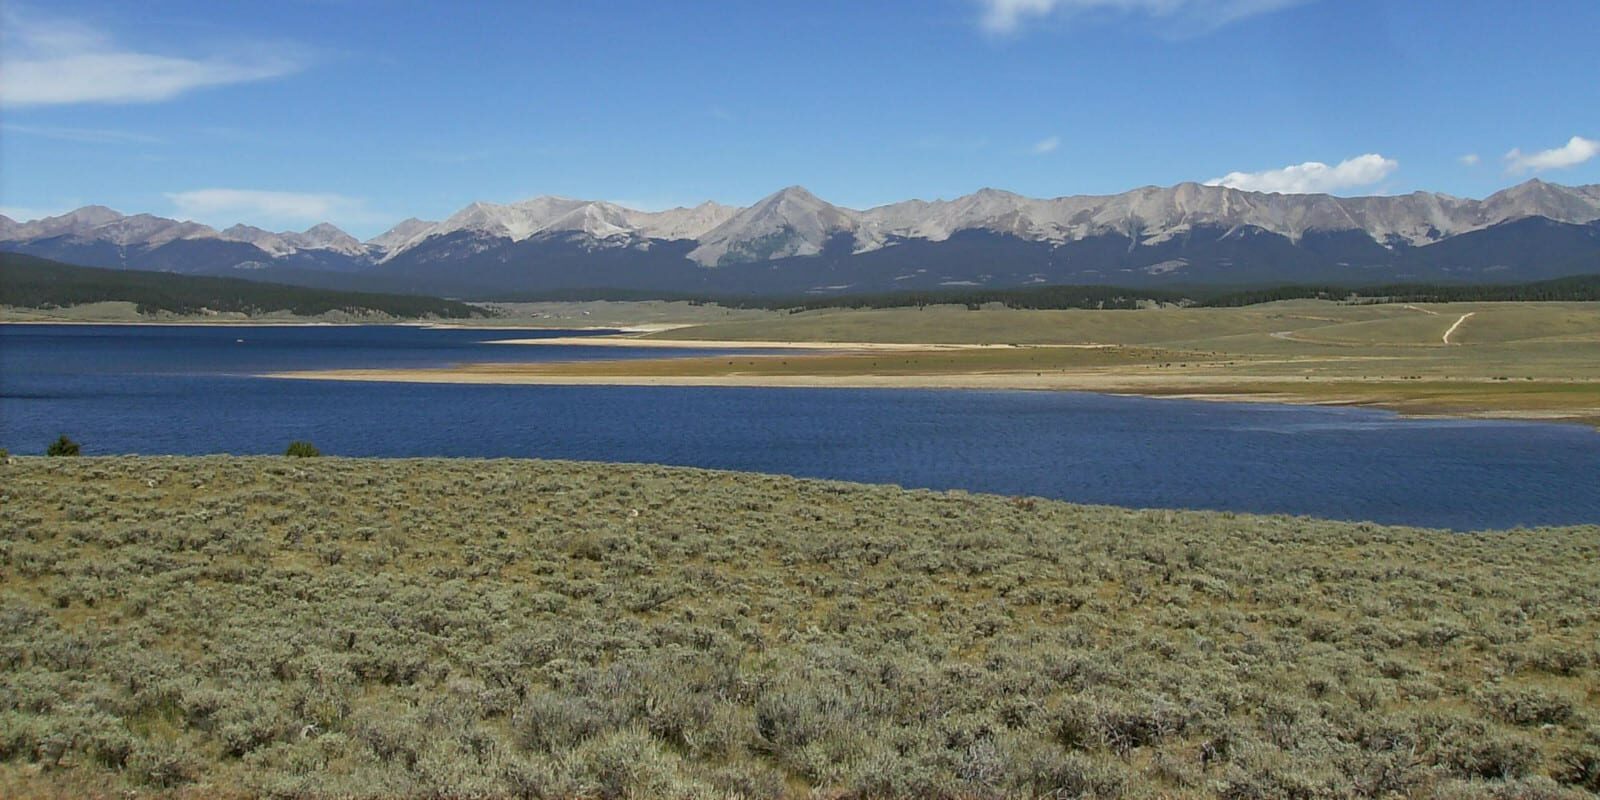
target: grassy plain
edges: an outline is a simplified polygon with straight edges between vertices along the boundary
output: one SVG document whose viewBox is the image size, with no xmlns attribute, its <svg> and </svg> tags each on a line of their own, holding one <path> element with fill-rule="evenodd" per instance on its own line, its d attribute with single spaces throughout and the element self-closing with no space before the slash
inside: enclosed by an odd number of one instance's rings
<svg viewBox="0 0 1600 800">
<path fill-rule="evenodd" d="M 643 335 L 642 342 L 840 342 L 838 352 L 796 352 L 750 356 L 511 365 L 483 364 L 433 370 L 308 372 L 294 377 L 496 383 L 625 383 L 693 385 L 902 386 L 1082 390 L 1227 399 L 1380 406 L 1410 413 L 1565 419 L 1600 425 L 1600 303 L 1488 303 L 1348 305 L 1322 301 L 1291 301 L 1238 308 L 1164 308 L 1121 311 L 969 309 L 951 306 L 884 310 L 825 310 L 694 325 Z M 964 350 L 878 351 L 858 344 L 999 345 Z"/>
<path fill-rule="evenodd" d="M 12 459 L 0 476 L 0 794 L 9 797 L 880 797 L 1577 798 L 1600 789 L 1600 527 L 1464 535 L 1297 518 L 1086 507 L 1047 501 L 656 467 L 516 461 L 117 457 Z"/>
</svg>

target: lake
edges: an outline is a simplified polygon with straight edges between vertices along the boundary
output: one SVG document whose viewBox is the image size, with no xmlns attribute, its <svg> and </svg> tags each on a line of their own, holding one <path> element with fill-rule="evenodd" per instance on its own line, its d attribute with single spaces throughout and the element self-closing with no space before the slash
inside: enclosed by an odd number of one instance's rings
<svg viewBox="0 0 1600 800">
<path fill-rule="evenodd" d="M 1375 410 L 1117 397 L 1076 393 L 1003 391 L 547 386 L 466 386 L 266 379 L 254 375 L 275 370 L 449 365 L 467 363 L 696 355 L 701 351 L 490 345 L 494 339 L 581 335 L 574 331 L 432 329 L 401 326 L 176 326 L 0 325 L 0 445 L 15 453 L 39 453 L 62 432 L 82 443 L 86 454 L 278 454 L 293 439 L 308 439 L 329 455 L 527 457 L 658 463 L 1055 498 L 1084 503 L 1298 514 L 1468 530 L 1543 524 L 1600 523 L 1600 433 L 1578 425 L 1406 418 Z"/>
</svg>

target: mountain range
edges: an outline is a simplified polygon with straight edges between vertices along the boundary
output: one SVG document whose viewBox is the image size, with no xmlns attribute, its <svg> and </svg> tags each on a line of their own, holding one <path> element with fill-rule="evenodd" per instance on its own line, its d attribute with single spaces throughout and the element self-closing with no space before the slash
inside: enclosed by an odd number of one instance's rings
<svg viewBox="0 0 1600 800">
<path fill-rule="evenodd" d="M 241 224 L 219 230 L 202 224 L 90 206 L 63 215 L 21 223 L 0 215 L 0 248 L 82 265 L 245 277 L 330 287 L 409 291 L 476 297 L 507 297 L 576 288 L 671 294 L 759 294 L 874 292 L 968 286 L 1002 287 L 1035 284 L 1197 285 L 1325 282 L 1366 284 L 1405 281 L 1512 282 L 1600 271 L 1600 185 L 1565 186 L 1534 179 L 1478 200 L 1433 193 L 1364 197 L 1270 194 L 1193 183 L 1138 189 L 1115 195 L 1036 199 L 989 188 L 951 200 L 912 200 L 859 211 L 830 204 L 798 186 L 783 189 L 744 209 L 711 203 L 662 211 L 638 211 L 612 203 L 545 196 L 510 204 L 473 203 L 443 221 L 407 220 L 364 243 L 326 222 L 300 232 L 272 232 Z"/>
</svg>

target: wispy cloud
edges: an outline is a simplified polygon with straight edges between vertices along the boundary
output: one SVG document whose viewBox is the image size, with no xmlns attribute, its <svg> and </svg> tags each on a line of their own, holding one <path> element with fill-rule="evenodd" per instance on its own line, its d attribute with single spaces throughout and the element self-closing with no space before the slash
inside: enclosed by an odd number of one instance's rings
<svg viewBox="0 0 1600 800">
<path fill-rule="evenodd" d="M 223 55 L 182 55 L 147 52 L 119 43 L 103 31 L 69 20 L 40 18 L 10 7 L 0 17 L 6 44 L 0 58 L 0 104 L 12 107 L 98 103 L 148 103 L 168 100 L 193 90 L 285 76 L 305 68 L 307 59 L 288 48 L 278 47 L 251 52 L 233 52 Z"/>
<path fill-rule="evenodd" d="M 979 23 L 983 30 L 991 34 L 1006 35 L 1017 33 L 1025 24 L 1055 17 L 1067 17 L 1095 12 L 1137 17 L 1159 23 L 1163 33 L 1179 36 L 1205 34 L 1239 20 L 1301 4 L 1307 0 L 977 0 L 980 11 Z"/>
<path fill-rule="evenodd" d="M 1030 152 L 1035 155 L 1044 155 L 1056 151 L 1062 142 L 1058 136 L 1050 136 L 1037 142 L 1030 147 Z"/>
<path fill-rule="evenodd" d="M 1207 181 L 1205 185 L 1224 186 L 1249 191 L 1292 194 L 1325 193 L 1356 187 L 1369 186 L 1383 180 L 1399 166 L 1398 161 L 1375 154 L 1365 154 L 1341 162 L 1333 167 L 1321 162 L 1309 162 L 1261 172 L 1235 172 Z"/>
<path fill-rule="evenodd" d="M 1025 21 L 1033 18 L 1049 16 L 1061 4 L 1059 0 L 979 0 L 978 4 L 981 11 L 980 24 L 987 31 L 998 34 L 1008 34 L 1016 32 Z"/>
<path fill-rule="evenodd" d="M 221 188 L 209 188 L 165 194 L 179 215 L 217 225 L 226 225 L 242 221 L 262 226 L 301 225 L 309 223 L 332 222 L 341 225 L 369 225 L 382 222 L 388 218 L 369 210 L 366 199 L 330 193 L 307 193 Z"/>
<path fill-rule="evenodd" d="M 0 133 L 7 135 L 24 135 L 57 140 L 87 143 L 126 144 L 158 144 L 166 141 L 159 137 L 136 133 L 116 130 L 22 125 L 6 123 L 0 126 Z"/>
<path fill-rule="evenodd" d="M 1520 149 L 1513 149 L 1504 156 L 1507 172 L 1513 174 L 1567 168 L 1583 163 L 1600 154 L 1600 140 L 1589 139 L 1579 136 L 1573 136 L 1564 146 L 1528 154 L 1524 154 Z"/>
<path fill-rule="evenodd" d="M 1459 159 L 1460 163 L 1466 166 L 1473 167 L 1478 165 L 1482 161 L 1479 155 L 1475 153 L 1470 153 L 1460 156 Z"/>
</svg>

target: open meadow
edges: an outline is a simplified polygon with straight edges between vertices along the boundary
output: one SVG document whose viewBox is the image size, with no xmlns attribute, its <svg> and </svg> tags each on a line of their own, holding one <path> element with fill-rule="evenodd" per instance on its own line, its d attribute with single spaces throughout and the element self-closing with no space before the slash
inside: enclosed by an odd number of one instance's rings
<svg viewBox="0 0 1600 800">
<path fill-rule="evenodd" d="M 9 459 L 0 473 L 0 794 L 9 797 L 878 797 L 1579 798 L 1600 790 L 1600 527 L 1461 534 L 1297 518 L 1086 507 L 1036 499 L 924 491 L 662 467 L 526 461 L 111 457 Z"/>
</svg>

